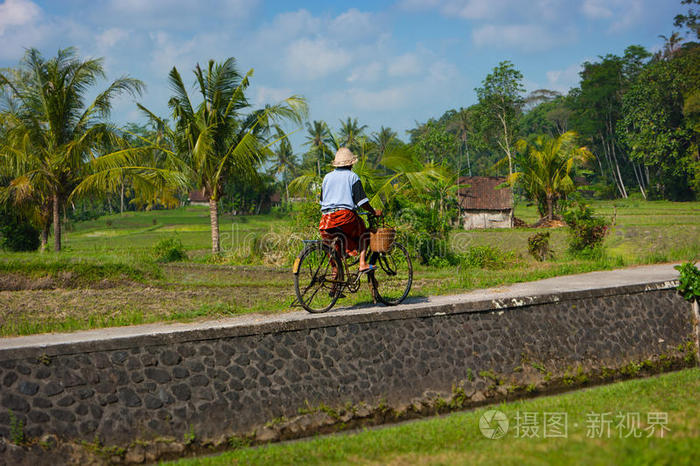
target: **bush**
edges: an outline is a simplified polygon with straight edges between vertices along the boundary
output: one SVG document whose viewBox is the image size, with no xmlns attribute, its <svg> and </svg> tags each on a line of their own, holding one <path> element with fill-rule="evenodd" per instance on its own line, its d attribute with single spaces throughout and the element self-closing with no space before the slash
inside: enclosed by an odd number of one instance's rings
<svg viewBox="0 0 700 466">
<path fill-rule="evenodd" d="M 493 269 L 503 269 L 514 265 L 517 261 L 517 254 L 513 251 L 503 251 L 498 248 L 491 246 L 474 246 L 467 249 L 467 251 L 458 255 L 460 264 L 465 267 Z"/>
<path fill-rule="evenodd" d="M 304 201 L 295 205 L 294 211 L 292 215 L 294 216 L 294 223 L 296 227 L 303 230 L 307 230 L 311 227 L 317 231 L 321 217 L 320 206 L 319 202 L 308 201 Z"/>
<path fill-rule="evenodd" d="M 31 223 L 25 218 L 16 214 L 4 210 L 0 210 L 0 249 L 5 249 L 18 252 L 25 251 L 34 251 L 38 249 L 40 245 L 40 231 Z"/>
<path fill-rule="evenodd" d="M 699 301 L 700 303 L 700 270 L 695 266 L 693 262 L 690 261 L 679 266 L 675 266 L 675 270 L 679 270 L 680 274 L 678 291 L 688 302 Z"/>
<path fill-rule="evenodd" d="M 183 245 L 178 238 L 163 238 L 153 248 L 153 255 L 156 261 L 161 262 L 170 262 L 187 260 L 187 254 Z"/>
<path fill-rule="evenodd" d="M 604 255 L 603 242 L 609 231 L 610 223 L 606 219 L 595 216 L 593 210 L 587 205 L 583 203 L 578 203 L 573 206 L 564 212 L 563 216 L 570 229 L 569 247 L 569 251 L 576 256 L 594 259 L 599 258 Z"/>
<path fill-rule="evenodd" d="M 399 233 L 398 240 L 408 247 L 410 252 L 418 255 L 422 264 L 430 265 L 436 267 L 442 267 L 458 264 L 459 259 L 450 247 L 449 238 L 449 233 L 451 226 L 448 219 L 449 215 L 440 216 L 438 212 L 422 204 L 409 202 L 404 200 L 404 202 L 395 201 L 388 211 L 390 216 L 388 220 L 397 226 Z"/>
<path fill-rule="evenodd" d="M 553 254 L 550 248 L 549 242 L 550 236 L 550 232 L 540 232 L 528 237 L 528 251 L 536 260 L 541 261 L 551 258 Z"/>
</svg>

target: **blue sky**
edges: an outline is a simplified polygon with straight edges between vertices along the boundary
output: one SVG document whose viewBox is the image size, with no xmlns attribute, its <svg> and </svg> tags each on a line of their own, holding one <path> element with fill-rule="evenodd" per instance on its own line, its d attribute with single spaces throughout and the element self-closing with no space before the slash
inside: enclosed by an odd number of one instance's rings
<svg viewBox="0 0 700 466">
<path fill-rule="evenodd" d="M 431 117 L 439 117 L 446 109 L 470 106 L 476 99 L 474 90 L 489 71 L 502 60 L 511 60 L 524 75 L 526 89 L 550 88 L 564 92 L 577 84 L 581 62 L 609 53 L 621 54 L 628 45 L 641 44 L 654 52 L 663 44 L 658 34 L 670 35 L 674 16 L 683 10 L 679 0 L 410 0 L 343 2 L 337 1 L 191 0 L 0 0 L 0 67 L 15 66 L 27 47 L 36 47 L 46 56 L 53 56 L 58 48 L 77 46 L 83 56 L 105 57 L 106 70 L 111 80 L 125 73 L 144 81 L 148 88 L 139 101 L 158 114 L 167 115 L 167 72 L 175 65 L 189 83 L 195 63 L 235 56 L 241 70 L 256 69 L 249 95 L 258 106 L 296 93 L 308 98 L 311 119 L 324 119 L 335 129 L 339 120 L 355 116 L 373 132 L 382 125 L 392 127 L 406 140 L 406 130 Z M 131 97 L 118 100 L 112 118 L 118 123 L 142 120 Z M 292 139 L 299 152 L 302 139 L 300 132 Z"/>
</svg>

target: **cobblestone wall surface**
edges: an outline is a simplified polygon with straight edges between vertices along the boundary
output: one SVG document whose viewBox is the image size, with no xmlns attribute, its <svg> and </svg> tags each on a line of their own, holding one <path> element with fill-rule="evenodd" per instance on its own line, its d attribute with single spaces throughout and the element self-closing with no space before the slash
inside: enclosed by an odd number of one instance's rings
<svg viewBox="0 0 700 466">
<path fill-rule="evenodd" d="M 517 384 L 528 384 L 529 372 L 521 370 L 526 363 L 562 376 L 576 368 L 620 368 L 631 362 L 671 353 L 692 338 L 693 325 L 689 306 L 672 289 L 638 290 L 600 296 L 589 293 L 527 305 L 491 304 L 491 310 L 433 309 L 403 314 L 396 312 L 380 320 L 337 314 L 291 326 L 259 325 L 237 336 L 223 330 L 163 337 L 134 337 L 117 341 L 113 350 L 107 345 L 64 345 L 58 350 L 40 346 L 0 352 L 0 436 L 10 438 L 12 423 L 22 422 L 27 436 L 36 438 L 47 432 L 68 439 L 92 440 L 97 436 L 112 445 L 167 435 L 179 438 L 193 430 L 200 439 L 249 432 L 278 417 L 294 415 L 307 406 L 386 401 L 391 407 L 437 393 L 449 393 L 457 383 L 471 397 L 479 397 L 496 375 Z"/>
</svg>

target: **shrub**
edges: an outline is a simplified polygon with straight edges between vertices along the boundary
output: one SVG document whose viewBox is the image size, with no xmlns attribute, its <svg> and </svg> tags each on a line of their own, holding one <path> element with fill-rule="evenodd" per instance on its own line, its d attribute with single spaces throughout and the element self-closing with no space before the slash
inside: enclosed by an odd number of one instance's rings
<svg viewBox="0 0 700 466">
<path fill-rule="evenodd" d="M 188 258 L 184 247 L 178 238 L 163 238 L 153 248 L 153 255 L 156 261 L 161 262 L 169 262 L 186 260 Z"/>
<path fill-rule="evenodd" d="M 295 226 L 301 229 L 308 229 L 312 227 L 317 230 L 321 217 L 320 206 L 319 202 L 309 201 L 304 201 L 295 205 L 295 212 L 293 213 Z"/>
<path fill-rule="evenodd" d="M 550 232 L 540 232 L 528 237 L 528 251 L 537 261 L 543 261 L 553 256 L 549 243 Z"/>
<path fill-rule="evenodd" d="M 448 219 L 449 215 L 441 216 L 434 210 L 422 204 L 404 201 L 403 205 L 397 202 L 387 211 L 390 215 L 389 221 L 395 224 L 399 232 L 398 240 L 408 247 L 410 253 L 418 255 L 422 264 L 438 267 L 443 267 L 457 264 L 460 260 L 450 247 L 449 238 L 449 233 L 451 226 Z"/>
<path fill-rule="evenodd" d="M 686 300 L 691 302 L 696 301 L 700 301 L 700 270 L 695 266 L 693 262 L 690 261 L 679 266 L 675 266 L 675 269 L 680 271 L 678 291 Z"/>
<path fill-rule="evenodd" d="M 517 254 L 513 251 L 503 251 L 496 247 L 490 246 L 474 246 L 468 248 L 466 252 L 458 255 L 460 264 L 466 267 L 493 269 L 499 269 L 506 268 L 513 265 L 517 262 Z"/>
<path fill-rule="evenodd" d="M 12 251 L 33 251 L 39 248 L 40 244 L 40 238 L 39 240 L 40 231 L 31 223 L 27 219 L 20 216 L 4 210 L 0 210 L 0 241 L 0 249 L 6 249 Z"/>
<path fill-rule="evenodd" d="M 564 212 L 564 218 L 570 229 L 569 246 L 569 250 L 573 255 L 589 258 L 600 258 L 603 254 L 603 242 L 609 230 L 610 224 L 606 219 L 595 216 L 593 211 L 588 205 L 579 202 Z"/>
</svg>

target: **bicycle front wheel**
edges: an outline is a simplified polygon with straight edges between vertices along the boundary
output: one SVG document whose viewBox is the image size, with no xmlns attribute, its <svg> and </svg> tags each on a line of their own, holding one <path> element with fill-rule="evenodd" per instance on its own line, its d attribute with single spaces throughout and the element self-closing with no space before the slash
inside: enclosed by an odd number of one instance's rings
<svg viewBox="0 0 700 466">
<path fill-rule="evenodd" d="M 335 251 L 331 247 L 319 242 L 306 248 L 296 260 L 294 271 L 295 290 L 298 301 L 305 310 L 312 313 L 321 313 L 330 310 L 336 302 L 342 289 L 343 275 L 343 269 Z"/>
<path fill-rule="evenodd" d="M 390 251 L 385 253 L 373 253 L 371 262 L 375 264 L 377 268 L 374 273 L 375 295 L 377 300 L 387 305 L 396 305 L 402 302 L 409 294 L 412 284 L 413 273 L 411 260 L 408 252 L 404 246 L 399 243 L 394 243 Z"/>
</svg>

